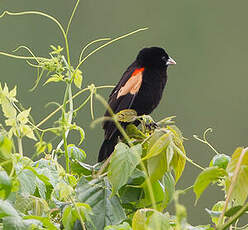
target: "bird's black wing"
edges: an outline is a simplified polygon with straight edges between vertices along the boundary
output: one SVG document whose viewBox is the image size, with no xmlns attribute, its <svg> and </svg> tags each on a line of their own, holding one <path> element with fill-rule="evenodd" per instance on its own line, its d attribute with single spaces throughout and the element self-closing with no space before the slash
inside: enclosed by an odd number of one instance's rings
<svg viewBox="0 0 248 230">
<path fill-rule="evenodd" d="M 111 93 L 109 97 L 108 103 L 114 113 L 117 113 L 122 110 L 130 108 L 131 106 L 142 82 L 142 73 L 141 71 L 136 74 L 134 72 L 140 69 L 136 62 L 133 62 L 124 73 L 122 77 L 116 86 Z M 117 129 L 115 125 L 112 121 L 105 121 L 103 124 L 103 128 L 105 131 L 105 139 L 111 139 L 112 136 L 116 133 Z M 109 112 L 107 110 L 104 116 L 110 116 Z"/>
</svg>

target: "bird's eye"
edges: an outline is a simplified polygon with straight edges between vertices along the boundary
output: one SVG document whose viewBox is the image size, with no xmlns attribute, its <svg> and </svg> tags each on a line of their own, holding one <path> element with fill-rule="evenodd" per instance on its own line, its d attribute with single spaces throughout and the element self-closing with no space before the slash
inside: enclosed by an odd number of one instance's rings
<svg viewBox="0 0 248 230">
<path fill-rule="evenodd" d="M 162 60 L 165 61 L 167 60 L 166 56 L 162 56 Z"/>
</svg>

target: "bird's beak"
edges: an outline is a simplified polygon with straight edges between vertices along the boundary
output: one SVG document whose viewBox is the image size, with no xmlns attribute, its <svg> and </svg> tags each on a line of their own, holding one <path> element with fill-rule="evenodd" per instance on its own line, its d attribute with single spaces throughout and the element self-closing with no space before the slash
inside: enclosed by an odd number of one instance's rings
<svg viewBox="0 0 248 230">
<path fill-rule="evenodd" d="M 176 63 L 176 61 L 171 58 L 170 56 L 168 60 L 166 63 L 166 65 L 175 65 Z"/>
</svg>

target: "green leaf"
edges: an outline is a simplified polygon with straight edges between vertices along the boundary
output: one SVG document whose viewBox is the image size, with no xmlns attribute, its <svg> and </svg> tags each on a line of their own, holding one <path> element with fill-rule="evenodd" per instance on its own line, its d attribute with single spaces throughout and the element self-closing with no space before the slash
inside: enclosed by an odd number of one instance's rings
<svg viewBox="0 0 248 230">
<path fill-rule="evenodd" d="M 241 163 L 240 168 L 231 196 L 231 198 L 234 202 L 234 206 L 241 205 L 243 205 L 248 196 L 248 151 L 246 152 L 245 152 Z M 232 158 L 228 165 L 226 170 L 227 170 L 229 177 L 226 179 L 225 184 L 225 189 L 226 195 L 228 191 L 231 183 L 232 177 L 233 176 L 239 160 L 241 154 L 243 150 L 243 148 L 238 147 L 235 151 L 232 156 Z"/>
<path fill-rule="evenodd" d="M 12 157 L 11 153 L 12 149 L 12 143 L 10 139 L 5 136 L 0 135 L 0 160 L 2 168 L 3 168 L 9 175 L 13 167 Z"/>
<path fill-rule="evenodd" d="M 153 229 L 160 230 L 168 230 L 171 228 L 169 223 L 169 219 L 168 216 L 155 210 L 149 209 L 140 209 L 134 214 L 132 222 L 132 229 L 135 230 L 155 230 Z"/>
<path fill-rule="evenodd" d="M 216 166 L 215 167 L 211 167 L 207 168 L 199 174 L 194 184 L 194 191 L 196 195 L 196 201 L 199 199 L 203 191 L 208 187 L 210 183 L 214 183 L 218 181 L 220 179 L 227 175 L 226 171 L 223 169 Z"/>
<path fill-rule="evenodd" d="M 0 171 L 0 199 L 6 199 L 9 195 L 11 191 L 12 187 L 11 179 L 10 179 L 5 171 Z"/>
<path fill-rule="evenodd" d="M 126 222 L 123 223 L 119 225 L 113 225 L 107 226 L 103 229 L 106 230 L 132 230 L 131 226 Z"/>
<path fill-rule="evenodd" d="M 134 170 L 139 163 L 141 158 L 140 157 L 142 153 L 142 148 L 140 144 L 134 146 L 130 148 L 125 144 L 124 143 L 120 143 L 116 145 L 115 150 L 111 159 L 110 164 L 108 170 L 108 177 L 110 182 L 112 186 L 112 195 L 115 195 L 120 188 L 125 184 L 127 183 L 128 179 L 131 175 Z"/>
<path fill-rule="evenodd" d="M 172 143 L 174 152 L 173 157 L 171 161 L 171 167 L 173 168 L 175 175 L 175 181 L 177 182 L 181 176 L 183 171 L 184 171 L 185 166 L 186 162 L 186 157 L 185 159 L 186 153 L 183 145 L 180 140 L 176 143 L 178 144 Z"/>
<path fill-rule="evenodd" d="M 26 225 L 24 223 L 23 219 L 21 217 L 17 216 L 13 217 L 15 216 L 11 216 L 9 217 L 5 217 L 3 220 L 3 230 L 26 230 L 28 229 Z"/>
<path fill-rule="evenodd" d="M 69 156 L 71 157 L 71 159 L 80 161 L 81 162 L 85 160 L 86 158 L 86 153 L 81 149 L 77 147 L 73 144 L 68 145 L 68 148 L 67 148 Z"/>
<path fill-rule="evenodd" d="M 74 72 L 74 83 L 77 88 L 81 89 L 82 83 L 82 78 L 83 80 L 82 75 L 82 71 L 78 69 Z"/>
<path fill-rule="evenodd" d="M 244 165 L 240 167 L 240 170 L 237 178 L 235 182 L 235 186 L 234 187 L 231 195 L 231 199 L 234 201 L 234 205 L 236 206 L 239 205 L 243 205 L 246 200 L 248 196 L 248 166 L 244 166 Z M 227 178 L 225 182 L 226 184 L 225 189 L 227 194 L 231 183 L 231 178 Z"/>
<path fill-rule="evenodd" d="M 18 217 L 20 215 L 17 212 L 9 202 L 7 201 L 0 200 L 0 218 L 2 218 L 8 216 Z"/>
<path fill-rule="evenodd" d="M 74 215 L 75 213 L 72 206 L 71 205 L 67 205 L 64 209 L 63 211 L 62 220 L 63 226 L 65 230 L 69 230 L 73 229 L 74 224 L 78 217 L 76 216 L 78 215 Z"/>
<path fill-rule="evenodd" d="M 126 109 L 122 110 L 116 114 L 117 120 L 120 122 L 130 122 L 128 123 L 135 121 L 137 118 L 137 112 L 135 110 L 131 109 Z"/>
<path fill-rule="evenodd" d="M 168 204 L 172 201 L 174 193 L 175 193 L 175 181 L 171 173 L 169 172 L 166 172 L 161 180 L 161 184 L 163 188 L 165 196 L 165 197 L 161 205 L 162 207 L 166 208 Z"/>
<path fill-rule="evenodd" d="M 236 214 L 243 206 L 239 205 L 237 206 L 235 206 L 229 209 L 225 212 L 225 216 L 230 217 Z M 248 208 L 245 210 L 248 211 Z"/>
<path fill-rule="evenodd" d="M 142 140 L 146 138 L 146 135 L 137 128 L 138 127 L 133 124 L 128 124 L 130 125 L 127 125 L 126 130 L 127 134 L 130 138 L 139 139 L 137 140 Z"/>
<path fill-rule="evenodd" d="M 160 180 L 168 169 L 167 166 L 167 161 L 166 154 L 164 151 L 160 153 L 160 154 L 148 159 L 147 162 L 148 176 L 149 174 L 150 179 L 152 182 L 155 181 Z"/>
<path fill-rule="evenodd" d="M 158 155 L 162 152 L 166 150 L 167 147 L 171 140 L 171 134 L 169 133 L 165 133 L 165 134 L 158 138 L 147 153 L 147 155 L 141 160 L 145 160 Z"/>
<path fill-rule="evenodd" d="M 80 202 L 88 204 L 92 209 L 93 215 L 91 218 L 97 230 L 104 229 L 105 226 L 111 225 L 115 225 L 120 223 L 127 218 L 124 211 L 117 196 L 111 196 L 111 188 L 107 178 L 98 179 L 94 179 L 89 181 L 82 177 L 76 189 L 77 197 Z"/>
<path fill-rule="evenodd" d="M 225 203 L 225 201 L 218 201 L 212 208 L 212 210 L 207 210 L 206 208 L 206 211 L 210 214 L 213 224 L 214 222 L 216 226 L 218 223 L 219 218 L 224 207 Z"/>
<path fill-rule="evenodd" d="M 36 182 L 36 177 L 33 172 L 27 169 L 23 169 L 18 176 L 18 179 L 20 183 L 20 191 L 25 194 L 29 195 L 33 195 L 35 191 L 36 187 L 35 180 Z"/>
<path fill-rule="evenodd" d="M 87 176 L 92 174 L 94 167 L 85 163 L 81 162 L 77 160 L 76 160 L 72 162 L 71 163 L 71 169 L 72 173 L 78 174 L 79 176 L 83 175 Z"/>
<path fill-rule="evenodd" d="M 54 82 L 58 82 L 63 81 L 64 76 L 63 75 L 55 74 L 51 76 L 43 85 L 46 85 L 47 83 Z"/>
<path fill-rule="evenodd" d="M 40 221 L 44 226 L 45 227 L 47 228 L 45 229 L 52 230 L 58 230 L 55 226 L 50 220 L 48 217 L 43 217 L 39 216 L 27 215 L 29 216 L 24 216 L 23 219 L 26 220 L 32 220 L 32 219 Z"/>
</svg>

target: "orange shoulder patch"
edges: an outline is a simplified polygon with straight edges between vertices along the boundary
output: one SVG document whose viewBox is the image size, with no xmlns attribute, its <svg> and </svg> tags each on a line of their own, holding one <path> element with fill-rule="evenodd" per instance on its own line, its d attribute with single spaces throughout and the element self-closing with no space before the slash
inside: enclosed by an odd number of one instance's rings
<svg viewBox="0 0 248 230">
<path fill-rule="evenodd" d="M 139 73 L 144 71 L 144 66 L 143 68 L 139 68 L 135 69 L 131 76 L 134 76 L 138 74 Z"/>
<path fill-rule="evenodd" d="M 144 70 L 144 68 L 139 68 L 134 71 L 129 79 L 125 84 L 119 91 L 117 95 L 117 100 L 120 97 L 125 95 L 129 93 L 134 95 L 135 94 L 138 92 L 142 83 L 142 73 Z"/>
</svg>

